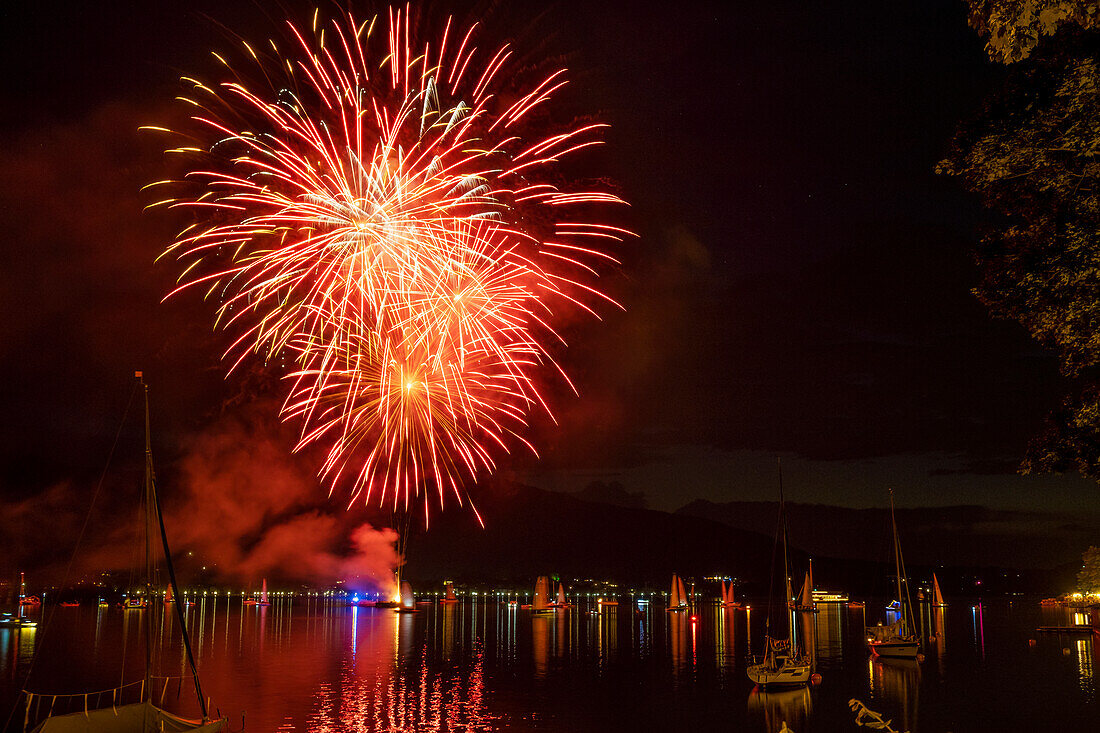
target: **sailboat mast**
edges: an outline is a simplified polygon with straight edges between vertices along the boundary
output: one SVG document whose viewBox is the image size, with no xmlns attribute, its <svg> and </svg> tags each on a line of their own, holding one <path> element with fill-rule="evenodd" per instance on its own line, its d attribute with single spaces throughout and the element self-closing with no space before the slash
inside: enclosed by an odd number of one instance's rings
<svg viewBox="0 0 1100 733">
<path fill-rule="evenodd" d="M 192 675 L 195 689 L 203 721 L 209 720 L 206 698 L 203 694 L 198 676 L 197 665 L 191 648 L 184 610 L 184 599 L 179 590 L 173 566 L 163 518 L 155 488 L 155 475 L 152 457 L 149 411 L 148 387 L 144 382 L 142 372 L 136 372 L 135 376 L 139 379 L 143 388 L 145 408 L 146 448 L 146 475 L 147 497 L 151 515 L 158 525 L 170 585 L 173 591 L 176 616 L 180 625 L 183 644 Z M 147 553 L 148 551 L 148 534 L 149 530 L 147 525 Z M 151 690 L 147 679 L 146 690 Z M 146 674 L 148 679 L 149 667 L 147 664 Z"/>
<path fill-rule="evenodd" d="M 895 555 L 897 599 L 899 604 L 899 610 L 901 613 L 901 621 L 900 630 L 904 634 L 906 630 L 906 619 L 904 611 L 904 603 L 902 593 L 902 575 L 901 556 L 899 544 L 895 512 L 894 496 L 893 489 L 889 489 L 890 499 L 893 539 Z"/>
<path fill-rule="evenodd" d="M 145 600 L 146 613 L 143 614 L 146 628 L 146 655 L 144 692 L 152 699 L 151 686 L 152 648 L 153 644 L 153 627 L 151 615 L 153 610 L 153 595 L 152 588 L 154 568 L 153 550 L 151 539 L 151 529 L 153 521 L 152 478 L 152 463 L 148 388 L 142 380 L 145 406 L 145 457 L 143 494 L 145 509 L 144 540 L 146 561 L 145 592 Z"/>
<path fill-rule="evenodd" d="M 795 655 L 796 646 L 794 616 L 791 606 L 792 598 L 792 592 L 788 546 L 788 527 L 783 490 L 781 466 L 776 459 L 779 467 L 780 513 L 780 530 L 782 534 L 784 563 L 785 593 L 785 607 L 787 616 L 791 656 Z"/>
</svg>

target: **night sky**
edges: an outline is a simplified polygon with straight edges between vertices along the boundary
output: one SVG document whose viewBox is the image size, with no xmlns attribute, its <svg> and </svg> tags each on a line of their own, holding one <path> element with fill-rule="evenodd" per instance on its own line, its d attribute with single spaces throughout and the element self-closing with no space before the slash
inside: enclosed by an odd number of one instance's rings
<svg viewBox="0 0 1100 733">
<path fill-rule="evenodd" d="M 518 454 L 500 461 L 503 475 L 540 486 L 574 491 L 597 479 L 645 492 L 651 507 L 672 510 L 699 496 L 718 501 L 775 497 L 775 456 L 782 456 L 789 495 L 798 501 L 880 506 L 893 485 L 903 506 L 972 503 L 1001 507 L 1088 508 L 1097 486 L 1076 476 L 1020 477 L 1013 474 L 1029 440 L 1061 393 L 1057 364 L 1014 323 L 993 321 L 970 292 L 978 277 L 969 256 L 980 212 L 955 181 L 932 173 L 960 121 L 974 114 L 1005 72 L 987 61 L 979 37 L 967 28 L 963 1 L 947 2 L 807 4 L 576 2 L 509 4 L 488 13 L 491 32 L 556 53 L 572 71 L 566 102 L 610 122 L 609 144 L 593 158 L 633 204 L 628 221 L 642 236 L 622 249 L 623 266 L 603 283 L 627 310 L 567 329 L 572 348 L 562 357 L 582 395 L 554 392 L 557 425 L 540 417 L 531 430 L 541 459 Z M 62 482 L 88 483 L 101 469 L 137 367 L 153 385 L 160 450 L 168 463 L 214 419 L 263 397 L 264 380 L 251 373 L 225 381 L 219 359 L 224 339 L 210 331 L 210 308 L 193 296 L 160 303 L 176 272 L 154 262 L 179 222 L 141 209 L 153 199 L 139 187 L 168 174 L 159 141 L 136 128 L 169 120 L 180 74 L 213 70 L 209 51 L 230 45 L 219 23 L 251 39 L 270 36 L 280 6 L 257 3 L 52 3 L 0 8 L 4 34 L 0 105 L 0 211 L 3 221 L 0 357 L 6 414 L 0 491 L 14 499 Z"/>
</svg>

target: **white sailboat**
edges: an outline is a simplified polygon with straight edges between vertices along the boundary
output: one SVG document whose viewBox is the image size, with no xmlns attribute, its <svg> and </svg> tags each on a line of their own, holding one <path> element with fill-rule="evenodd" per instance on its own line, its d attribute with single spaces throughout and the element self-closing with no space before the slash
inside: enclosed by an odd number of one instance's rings
<svg viewBox="0 0 1100 733">
<path fill-rule="evenodd" d="M 896 570 L 897 620 L 890 624 L 866 628 L 868 645 L 875 656 L 911 659 L 917 658 L 920 652 L 920 638 L 911 632 L 907 619 L 913 609 L 909 597 L 902 553 L 898 535 L 894 505 L 893 490 L 890 494 L 893 537 Z M 901 589 L 905 583 L 905 592 Z"/>
<path fill-rule="evenodd" d="M 395 610 L 399 613 L 417 613 L 419 610 L 416 606 L 414 594 L 410 583 L 407 580 L 400 583 L 400 604 Z"/>
<path fill-rule="evenodd" d="M 788 639 L 773 638 L 769 633 L 771 620 L 769 612 L 766 623 L 764 654 L 760 661 L 747 667 L 746 673 L 750 680 L 763 687 L 788 686 L 802 686 L 808 683 L 812 674 L 812 663 L 810 658 L 802 653 L 796 632 L 795 615 L 788 554 L 788 536 L 782 488 L 782 479 L 780 474 L 780 502 L 777 532 L 781 534 L 783 542 L 785 597 L 783 607 L 787 620 Z"/>
<path fill-rule="evenodd" d="M 533 614 L 542 614 L 555 613 L 555 608 L 550 604 L 549 578 L 546 576 L 538 576 L 535 588 L 535 593 L 531 609 Z"/>
<path fill-rule="evenodd" d="M 671 584 L 671 588 L 667 611 L 670 612 L 685 612 L 688 608 L 688 596 L 682 579 L 677 575 L 673 573 Z"/>
<path fill-rule="evenodd" d="M 558 586 L 556 600 L 550 605 L 556 608 L 562 609 L 570 607 L 571 604 L 568 603 L 566 597 L 563 584 L 559 583 Z"/>
<path fill-rule="evenodd" d="M 155 486 L 149 426 L 148 389 L 143 380 L 139 382 L 144 391 L 145 413 L 145 473 L 144 482 L 146 571 L 144 600 L 152 595 L 154 552 L 151 536 L 154 531 L 158 532 L 173 597 L 172 607 L 182 632 L 183 646 L 201 713 L 201 720 L 188 720 L 169 713 L 154 704 L 153 678 L 147 654 L 145 677 L 103 692 L 74 694 L 43 694 L 24 689 L 26 708 L 24 727 L 32 720 L 32 711 L 39 711 L 42 700 L 49 698 L 47 717 L 32 729 L 32 733 L 149 733 L 153 731 L 220 733 L 228 727 L 228 718 L 211 718 L 208 712 L 208 701 L 202 691 L 188 633 L 183 602 L 179 592 Z M 128 690 L 138 690 L 139 701 L 127 704 L 116 704 Z M 53 714 L 63 703 L 79 711 L 65 714 Z M 96 708 L 96 702 L 101 699 L 110 702 L 110 707 Z M 143 618 L 144 624 L 152 624 L 151 618 Z M 141 380 L 143 373 L 137 372 L 134 376 Z M 150 644 L 152 636 L 150 631 L 146 644 Z"/>
</svg>

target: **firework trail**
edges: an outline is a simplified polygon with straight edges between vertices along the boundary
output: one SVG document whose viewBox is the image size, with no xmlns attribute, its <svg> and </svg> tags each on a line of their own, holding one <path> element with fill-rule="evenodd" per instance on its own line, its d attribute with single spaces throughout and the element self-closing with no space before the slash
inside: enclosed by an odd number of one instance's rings
<svg viewBox="0 0 1100 733">
<path fill-rule="evenodd" d="M 185 180 L 156 182 L 181 186 L 185 193 L 153 204 L 191 211 L 194 221 L 164 253 L 181 266 L 179 291 L 198 288 L 216 303 L 216 324 L 234 336 L 226 354 L 231 370 L 249 356 L 288 356 L 294 363 L 281 416 L 300 425 L 299 449 L 315 443 L 328 451 L 320 473 L 330 490 L 347 485 L 352 499 L 407 509 L 414 500 L 443 507 L 449 495 L 464 503 L 464 482 L 494 468 L 494 456 L 519 444 L 535 450 L 521 435 L 533 410 L 550 410 L 536 385 L 541 371 L 569 380 L 551 355 L 562 344 L 554 325 L 563 306 L 591 309 L 603 296 L 594 286 L 599 266 L 616 260 L 604 250 L 631 233 L 596 218 L 622 199 L 606 191 L 576 190 L 557 180 L 558 161 L 599 142 L 600 123 L 548 131 L 546 108 L 566 82 L 564 68 L 523 87 L 508 44 L 486 53 L 476 46 L 476 26 L 460 31 L 448 20 L 439 40 L 415 42 L 418 25 L 408 6 L 362 22 L 349 13 L 326 23 L 315 13 L 309 34 L 288 22 L 290 44 L 285 53 L 273 40 L 260 50 L 242 41 L 246 64 L 238 68 L 222 58 L 228 78 L 212 86 L 185 77 L 193 127 L 170 152 L 189 156 Z"/>
</svg>

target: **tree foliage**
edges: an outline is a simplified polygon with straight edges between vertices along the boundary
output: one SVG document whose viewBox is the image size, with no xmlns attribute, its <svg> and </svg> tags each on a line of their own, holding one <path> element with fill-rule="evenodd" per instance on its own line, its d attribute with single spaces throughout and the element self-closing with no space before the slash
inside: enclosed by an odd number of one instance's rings
<svg viewBox="0 0 1100 733">
<path fill-rule="evenodd" d="M 959 177 L 968 189 L 978 194 L 992 215 L 976 253 L 982 279 L 975 293 L 995 316 L 1013 319 L 1025 326 L 1034 338 L 1058 354 L 1063 373 L 1073 381 L 1073 390 L 1032 445 L 1023 469 L 1033 471 L 1076 469 L 1100 479 L 1100 243 L 1100 39 L 1097 34 L 1067 28 L 1025 62 L 1015 65 L 1003 89 L 987 102 L 984 112 L 957 134 L 950 156 L 938 165 L 939 172 Z"/>
<path fill-rule="evenodd" d="M 1065 25 L 1074 25 L 1084 28 L 1100 27 L 1100 3 L 1068 0 L 969 0 L 969 25 L 987 38 L 986 49 L 992 60 L 1004 63 L 1013 63 L 1028 58 L 1043 36 L 1052 36 Z"/>
<path fill-rule="evenodd" d="M 1083 554 L 1082 563 L 1082 568 L 1079 572 L 1077 577 L 1078 583 L 1078 589 L 1083 593 L 1089 593 L 1100 592 L 1100 548 L 1091 545 Z"/>
</svg>

